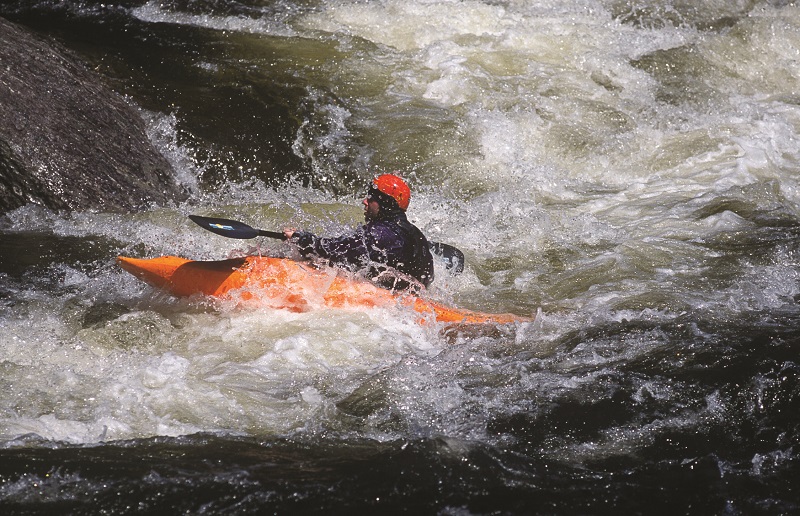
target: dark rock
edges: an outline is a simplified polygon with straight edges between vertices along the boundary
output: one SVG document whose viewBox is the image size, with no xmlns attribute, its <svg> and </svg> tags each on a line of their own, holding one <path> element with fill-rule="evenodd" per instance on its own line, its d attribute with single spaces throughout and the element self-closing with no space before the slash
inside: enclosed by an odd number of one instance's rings
<svg viewBox="0 0 800 516">
<path fill-rule="evenodd" d="M 102 79 L 55 42 L 46 40 L 0 17 L 0 214 L 29 203 L 35 203 L 57 210 L 90 209 L 115 212 L 136 210 L 153 203 L 161 205 L 184 198 L 187 194 L 175 180 L 170 164 L 151 144 L 146 135 L 143 121 L 137 111 L 103 83 Z"/>
</svg>

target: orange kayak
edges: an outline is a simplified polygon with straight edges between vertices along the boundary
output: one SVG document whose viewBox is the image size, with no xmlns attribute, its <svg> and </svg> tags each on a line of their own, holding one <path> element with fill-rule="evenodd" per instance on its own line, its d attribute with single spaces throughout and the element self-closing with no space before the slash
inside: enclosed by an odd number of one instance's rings
<svg viewBox="0 0 800 516">
<path fill-rule="evenodd" d="M 319 307 L 338 308 L 365 308 L 399 306 L 409 306 L 422 315 L 422 319 L 448 323 L 471 324 L 506 324 L 531 320 L 511 314 L 491 314 L 453 308 L 409 294 L 394 294 L 367 281 L 360 281 L 337 273 L 332 269 L 318 269 L 307 264 L 289 259 L 255 256 L 217 261 L 195 261 L 173 256 L 140 259 L 121 256 L 117 260 L 122 268 L 145 282 L 179 297 L 199 294 L 221 298 L 238 299 L 244 302 L 255 302 L 259 305 L 299 312 L 309 311 Z"/>
</svg>

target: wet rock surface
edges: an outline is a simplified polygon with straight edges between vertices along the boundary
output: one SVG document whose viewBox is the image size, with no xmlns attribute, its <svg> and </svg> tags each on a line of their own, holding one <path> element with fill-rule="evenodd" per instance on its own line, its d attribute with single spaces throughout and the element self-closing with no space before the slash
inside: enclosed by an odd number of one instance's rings
<svg viewBox="0 0 800 516">
<path fill-rule="evenodd" d="M 104 84 L 103 80 L 56 43 L 54 43 L 0 17 L 0 214 L 30 203 L 36 203 L 52 209 L 118 211 L 132 211 L 153 203 L 162 205 L 187 196 L 175 179 L 170 164 L 151 144 L 147 137 L 144 124 L 138 112 Z"/>
</svg>

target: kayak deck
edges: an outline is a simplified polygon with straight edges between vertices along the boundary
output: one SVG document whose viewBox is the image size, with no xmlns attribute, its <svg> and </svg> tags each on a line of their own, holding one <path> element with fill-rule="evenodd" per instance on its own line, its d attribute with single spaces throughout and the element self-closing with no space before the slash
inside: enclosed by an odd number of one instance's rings
<svg viewBox="0 0 800 516">
<path fill-rule="evenodd" d="M 121 256 L 116 260 L 123 269 L 145 282 L 179 297 L 185 297 L 198 294 L 220 298 L 237 298 L 247 302 L 258 302 L 259 305 L 299 312 L 309 311 L 317 307 L 342 308 L 366 308 L 399 306 L 408 306 L 424 316 L 433 316 L 437 322 L 467 324 L 505 324 L 531 320 L 511 314 L 492 314 L 454 308 L 407 294 L 396 294 L 365 281 L 358 281 L 336 273 L 333 269 L 321 270 L 292 259 L 255 256 L 216 261 L 196 261 L 174 256 L 166 256 L 144 259 Z"/>
</svg>

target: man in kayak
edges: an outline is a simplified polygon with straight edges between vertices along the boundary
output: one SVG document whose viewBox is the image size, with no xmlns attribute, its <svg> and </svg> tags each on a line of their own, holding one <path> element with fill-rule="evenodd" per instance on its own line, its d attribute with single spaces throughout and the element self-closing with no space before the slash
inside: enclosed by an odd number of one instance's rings
<svg viewBox="0 0 800 516">
<path fill-rule="evenodd" d="M 288 240 L 295 244 L 302 256 L 313 255 L 327 260 L 330 264 L 355 272 L 363 273 L 379 285 L 390 290 L 407 290 L 418 291 L 422 285 L 426 287 L 434 280 L 433 260 L 428 242 L 422 232 L 408 221 L 405 212 L 410 202 L 410 188 L 400 177 L 392 174 L 383 174 L 372 180 L 363 203 L 366 223 L 353 233 L 331 238 L 322 238 L 308 232 L 286 229 L 284 233 Z"/>
</svg>

